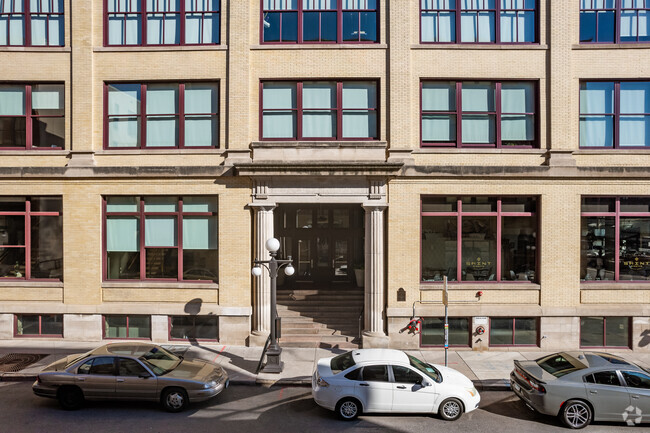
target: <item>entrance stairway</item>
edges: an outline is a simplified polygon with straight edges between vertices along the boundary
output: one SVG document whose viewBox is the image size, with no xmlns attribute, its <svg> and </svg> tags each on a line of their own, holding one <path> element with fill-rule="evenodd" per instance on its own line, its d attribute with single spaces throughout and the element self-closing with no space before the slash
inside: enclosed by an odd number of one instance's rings
<svg viewBox="0 0 650 433">
<path fill-rule="evenodd" d="M 360 338 L 359 332 L 360 316 L 363 310 L 364 300 L 364 289 L 345 285 L 340 288 L 336 286 L 318 289 L 277 289 L 277 309 L 278 315 L 281 319 L 281 333 L 280 344 L 284 347 L 299 347 L 308 348 L 313 347 L 351 349 L 359 348 Z"/>
</svg>

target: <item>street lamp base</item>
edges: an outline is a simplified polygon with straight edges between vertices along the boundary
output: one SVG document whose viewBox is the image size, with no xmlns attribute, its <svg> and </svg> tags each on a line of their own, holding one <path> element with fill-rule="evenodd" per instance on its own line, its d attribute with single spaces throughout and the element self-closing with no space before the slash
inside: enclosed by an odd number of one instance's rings
<svg viewBox="0 0 650 433">
<path fill-rule="evenodd" d="M 281 360 L 282 347 L 275 347 L 271 347 L 267 350 L 266 354 L 267 362 L 261 370 L 262 373 L 281 373 L 283 370 L 284 364 Z"/>
</svg>

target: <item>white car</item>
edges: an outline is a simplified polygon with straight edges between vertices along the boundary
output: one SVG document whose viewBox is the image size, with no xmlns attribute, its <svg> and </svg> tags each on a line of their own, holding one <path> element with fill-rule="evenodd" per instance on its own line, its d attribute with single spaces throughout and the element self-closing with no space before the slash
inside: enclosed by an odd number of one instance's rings
<svg viewBox="0 0 650 433">
<path fill-rule="evenodd" d="M 333 357 L 320 359 L 312 378 L 312 395 L 317 404 L 327 409 L 336 411 L 340 417 L 346 420 L 352 420 L 362 413 L 438 413 L 444 420 L 456 420 L 465 412 L 469 412 L 477 408 L 481 399 L 471 380 L 459 372 L 447 367 L 428 364 L 399 350 L 381 349 L 358 349 Z"/>
</svg>

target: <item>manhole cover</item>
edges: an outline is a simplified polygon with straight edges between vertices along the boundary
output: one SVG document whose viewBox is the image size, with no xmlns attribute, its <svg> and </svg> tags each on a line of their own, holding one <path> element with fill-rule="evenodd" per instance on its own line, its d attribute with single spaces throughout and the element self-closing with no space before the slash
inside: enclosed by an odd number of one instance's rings
<svg viewBox="0 0 650 433">
<path fill-rule="evenodd" d="M 0 357 L 0 372 L 17 372 L 38 361 L 42 359 L 48 355 L 42 354 L 16 354 L 12 353 Z"/>
</svg>

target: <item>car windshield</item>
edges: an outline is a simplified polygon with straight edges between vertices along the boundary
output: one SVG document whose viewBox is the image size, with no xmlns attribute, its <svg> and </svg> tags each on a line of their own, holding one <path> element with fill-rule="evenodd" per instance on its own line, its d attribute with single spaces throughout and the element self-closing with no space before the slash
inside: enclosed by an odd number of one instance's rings
<svg viewBox="0 0 650 433">
<path fill-rule="evenodd" d="M 432 365 L 425 363 L 417 358 L 407 354 L 410 362 L 410 365 L 417 369 L 432 379 L 436 382 L 441 383 L 442 379 L 440 372 L 436 369 Z"/>
<path fill-rule="evenodd" d="M 163 375 L 171 371 L 179 365 L 183 360 L 162 348 L 161 347 L 153 346 L 150 350 L 138 358 L 153 371 L 157 376 Z"/>
<path fill-rule="evenodd" d="M 572 372 L 587 368 L 586 365 L 574 358 L 566 354 L 558 353 L 536 360 L 537 363 L 542 369 L 556 377 L 561 377 Z"/>
<path fill-rule="evenodd" d="M 352 354 L 352 351 L 350 351 L 337 356 L 332 359 L 330 365 L 333 374 L 337 374 L 355 365 Z"/>
</svg>

